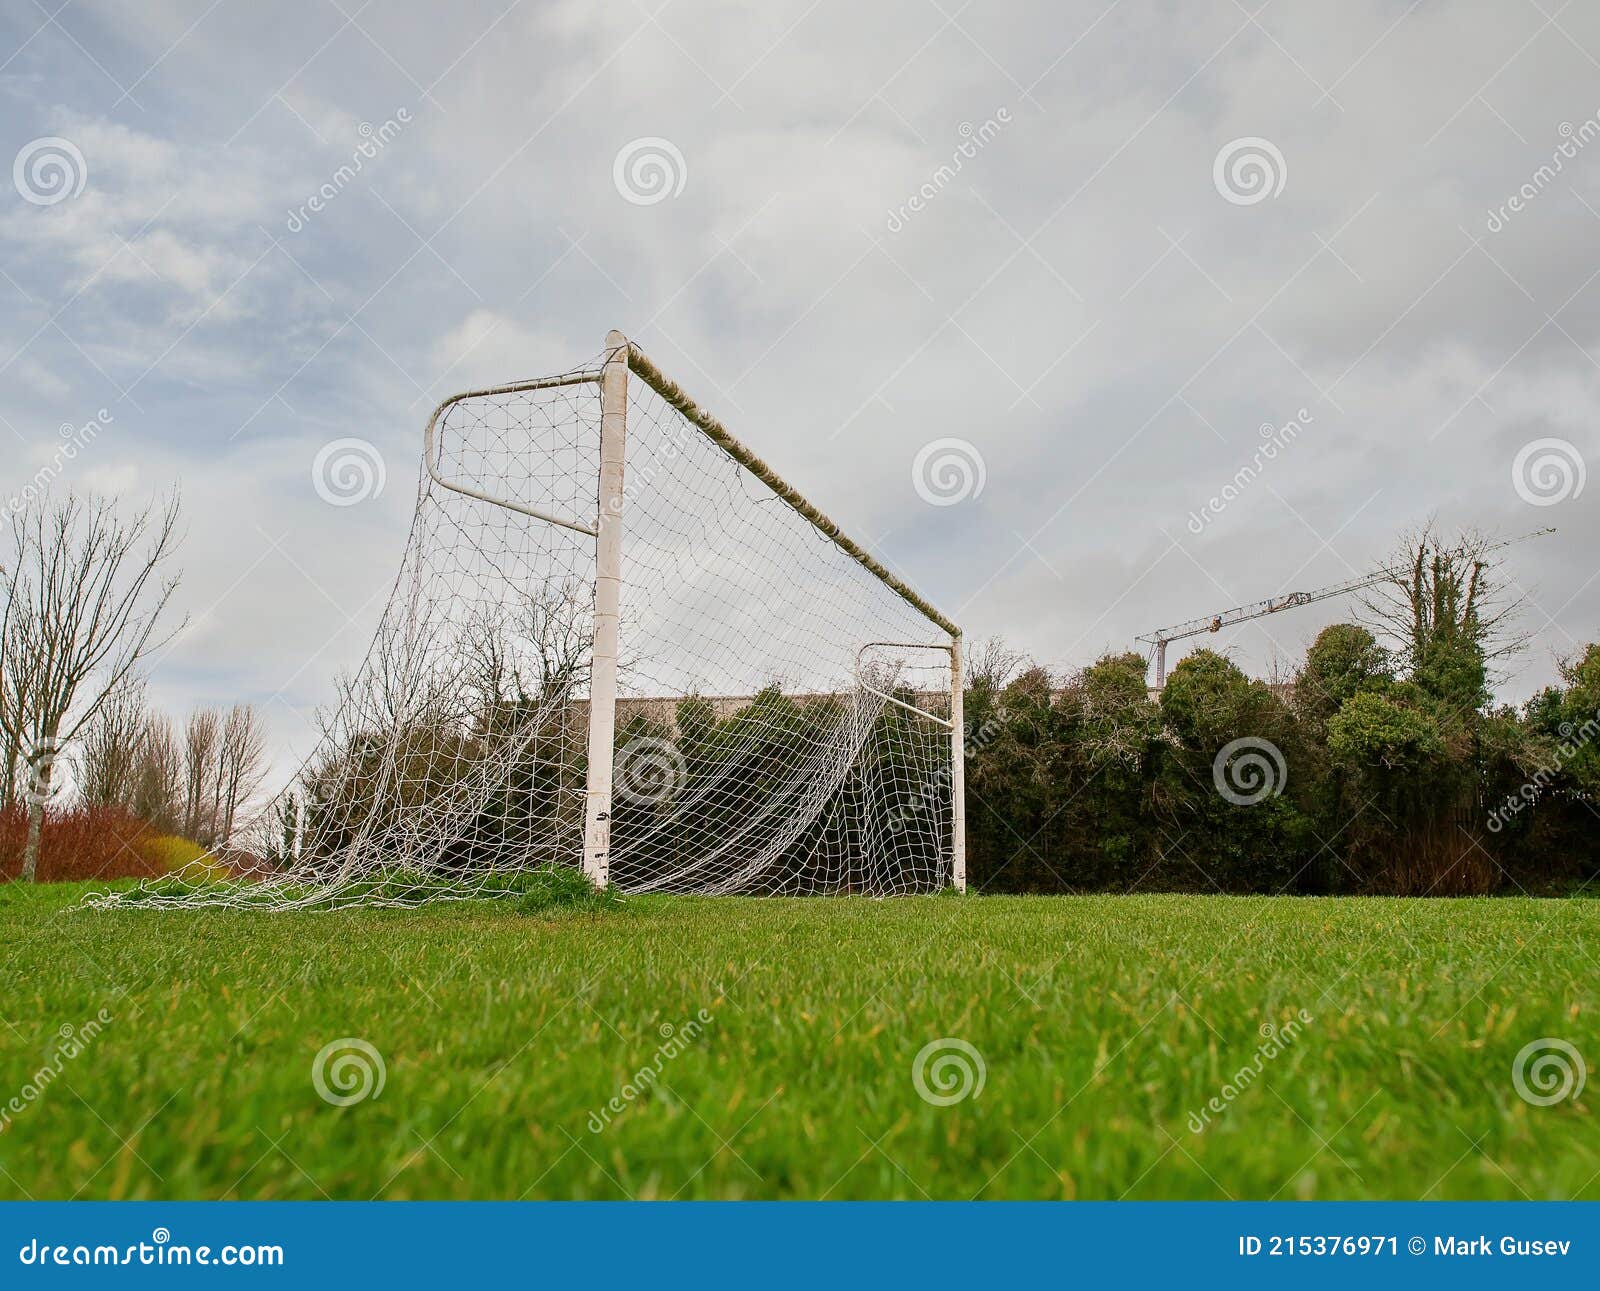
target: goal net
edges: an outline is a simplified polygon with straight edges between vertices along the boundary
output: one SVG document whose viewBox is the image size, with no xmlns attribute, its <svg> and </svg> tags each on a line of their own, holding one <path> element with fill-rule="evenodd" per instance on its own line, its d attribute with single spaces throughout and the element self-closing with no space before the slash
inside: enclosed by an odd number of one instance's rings
<svg viewBox="0 0 1600 1291">
<path fill-rule="evenodd" d="M 889 895 L 963 885 L 958 631 L 767 468 L 615 332 L 597 360 L 563 375 L 453 397 L 429 423 L 415 518 L 401 569 L 367 657 L 323 715 L 321 741 L 289 786 L 223 847 L 172 878 L 101 898 L 105 903 L 309 906 L 415 903 L 515 893 L 530 870 L 567 865 L 627 892 Z"/>
</svg>

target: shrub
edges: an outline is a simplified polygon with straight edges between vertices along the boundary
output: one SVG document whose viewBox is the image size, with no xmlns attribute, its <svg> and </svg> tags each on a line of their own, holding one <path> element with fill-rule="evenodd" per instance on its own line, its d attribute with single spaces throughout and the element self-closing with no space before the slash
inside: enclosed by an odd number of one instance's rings
<svg viewBox="0 0 1600 1291">
<path fill-rule="evenodd" d="M 156 833 L 152 831 L 140 839 L 139 848 L 160 873 L 170 873 L 183 869 L 187 866 L 208 856 L 208 850 L 200 844 L 178 835 Z M 225 873 L 224 867 L 216 866 L 219 877 Z"/>
<path fill-rule="evenodd" d="M 165 867 L 147 852 L 147 842 L 155 836 L 150 824 L 125 809 L 114 807 L 79 807 L 45 812 L 37 879 L 41 881 L 70 881 L 155 877 L 165 872 Z M 28 831 L 27 811 L 20 805 L 13 804 L 0 810 L 0 875 L 12 880 L 20 875 Z"/>
<path fill-rule="evenodd" d="M 522 914 L 537 914 L 556 909 L 599 910 L 619 905 L 621 899 L 614 888 L 596 889 L 581 871 L 573 867 L 552 865 L 518 875 L 507 885 L 520 894 L 515 899 L 515 908 Z"/>
<path fill-rule="evenodd" d="M 1419 780 L 1432 761 L 1445 753 L 1445 741 L 1437 723 L 1429 714 L 1384 695 L 1364 691 L 1352 697 L 1328 723 L 1328 747 L 1333 760 L 1352 769 L 1396 773 L 1407 778 L 1403 787 L 1411 787 L 1411 780 Z"/>
<path fill-rule="evenodd" d="M 1338 623 L 1323 629 L 1311 646 L 1293 687 L 1294 704 L 1301 716 L 1312 723 L 1324 723 L 1359 692 L 1381 687 L 1393 679 L 1392 660 L 1368 630 L 1356 624 Z"/>
</svg>

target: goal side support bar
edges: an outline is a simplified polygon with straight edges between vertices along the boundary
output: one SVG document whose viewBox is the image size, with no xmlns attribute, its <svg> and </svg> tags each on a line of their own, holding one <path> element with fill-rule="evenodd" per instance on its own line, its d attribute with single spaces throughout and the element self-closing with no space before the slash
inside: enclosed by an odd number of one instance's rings
<svg viewBox="0 0 1600 1291">
<path fill-rule="evenodd" d="M 564 528 L 592 536 L 598 536 L 598 527 L 568 518 L 559 517 L 510 499 L 496 496 L 447 479 L 440 469 L 437 433 L 442 418 L 447 411 L 457 404 L 476 398 L 593 383 L 596 379 L 592 373 L 577 373 L 539 380 L 464 392 L 451 397 L 437 406 L 425 430 L 424 465 L 431 479 L 442 488 L 469 498 L 501 507 Z"/>
<path fill-rule="evenodd" d="M 888 703 L 919 716 L 949 730 L 951 738 L 951 883 L 958 892 L 966 891 L 964 780 L 964 707 L 962 635 L 956 632 L 950 646 L 888 641 L 866 642 L 858 649 L 856 657 L 856 681 L 858 686 Z M 946 720 L 867 683 L 862 675 L 862 659 L 867 651 L 876 647 L 906 649 L 929 649 L 945 651 L 950 658 L 950 718 Z"/>
</svg>

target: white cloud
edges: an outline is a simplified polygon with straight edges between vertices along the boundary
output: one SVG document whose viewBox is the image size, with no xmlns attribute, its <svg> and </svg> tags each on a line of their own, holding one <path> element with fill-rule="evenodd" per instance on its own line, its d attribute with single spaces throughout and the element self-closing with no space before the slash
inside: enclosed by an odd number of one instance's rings
<svg viewBox="0 0 1600 1291">
<path fill-rule="evenodd" d="M 401 6 L 362 34 L 324 4 L 196 15 L 180 4 L 93 12 L 77 35 L 136 90 L 136 109 L 69 45 L 37 42 L 15 60 L 8 144 L 51 133 L 75 139 L 90 165 L 84 195 L 52 207 L 0 204 L 7 282 L 0 280 L 0 413 L 36 451 L 102 405 L 116 412 L 116 460 L 140 465 L 133 492 L 182 476 L 191 530 L 185 598 L 203 623 L 171 657 L 168 689 L 290 695 L 299 713 L 353 657 L 404 542 L 417 436 L 434 402 L 457 389 L 563 369 L 594 356 L 608 327 L 625 328 L 764 456 L 979 636 L 1001 631 L 1055 664 L 1075 664 L 1158 623 L 1349 575 L 1428 514 L 1509 532 L 1553 521 L 1562 532 L 1516 566 L 1540 572 L 1533 624 L 1561 651 L 1598 630 L 1589 510 L 1534 516 L 1507 494 L 1508 459 L 1528 437 L 1558 433 L 1597 455 L 1599 146 L 1584 152 L 1501 233 L 1484 218 L 1553 151 L 1560 126 L 1594 114 L 1593 67 L 1571 42 L 1600 53 L 1600 14 L 1569 6 L 1557 32 L 1534 10 L 1492 3 L 1266 8 L 1253 25 L 1237 7 L 1010 4 L 957 12 L 906 0 L 863 8 L 679 2 L 656 15 L 577 2 L 511 9 L 486 0 L 451 10 Z M 371 439 L 390 460 L 384 498 L 343 514 L 310 496 L 305 475 L 318 446 L 343 435 Z M 917 449 L 937 437 L 967 438 L 984 452 L 989 481 L 981 500 L 935 512 L 917 499 L 907 472 Z M 1314 427 L 1198 540 L 1183 521 L 1255 448 L 1258 425 L 1304 408 Z M 1250 208 L 1228 204 L 1211 185 L 1216 150 L 1246 134 L 1272 138 L 1289 165 L 1283 195 Z M 672 138 L 690 169 L 683 195 L 643 208 L 617 196 L 610 169 L 618 148 L 646 134 Z M 359 123 L 385 121 L 403 104 L 416 118 L 316 219 L 291 236 L 284 218 L 349 158 Z M 884 218 L 1001 105 L 1015 118 L 897 235 Z M 1258 668 L 1348 606 L 1332 604 L 1235 639 L 1242 663 Z M 1522 695 L 1551 675 L 1548 649 L 1534 653 L 1507 692 Z"/>
</svg>

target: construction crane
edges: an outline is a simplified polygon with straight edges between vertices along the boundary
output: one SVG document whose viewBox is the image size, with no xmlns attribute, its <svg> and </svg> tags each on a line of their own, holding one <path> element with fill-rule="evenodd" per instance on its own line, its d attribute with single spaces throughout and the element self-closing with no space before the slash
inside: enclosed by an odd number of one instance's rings
<svg viewBox="0 0 1600 1291">
<path fill-rule="evenodd" d="M 1153 631 L 1136 639 L 1154 646 L 1155 689 L 1164 688 L 1166 677 L 1166 647 L 1171 643 L 1211 633 L 1248 621 L 1362 590 L 1391 578 L 1394 572 L 1386 566 L 1358 577 L 1312 591 L 1288 593 Z M 1483 549 L 1485 554 L 1537 537 L 1555 533 L 1554 528 L 1545 528 L 1495 543 Z"/>
</svg>

